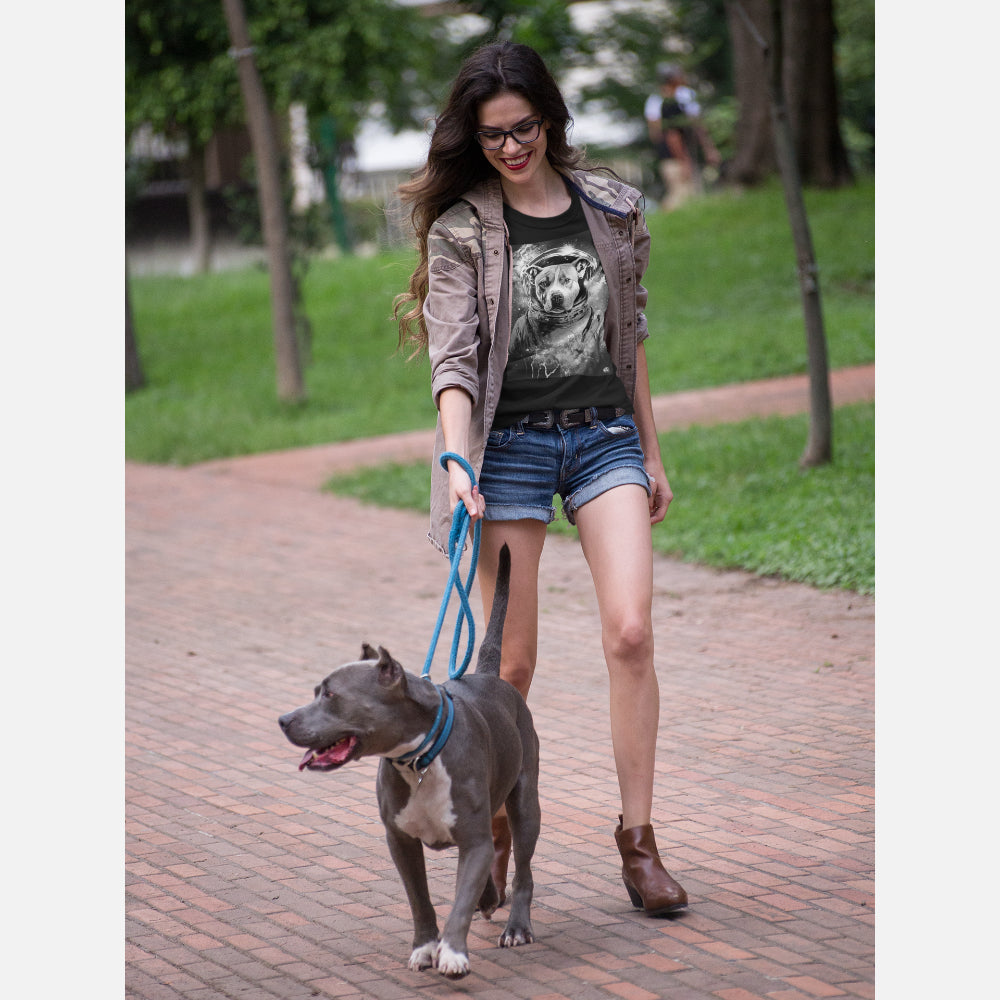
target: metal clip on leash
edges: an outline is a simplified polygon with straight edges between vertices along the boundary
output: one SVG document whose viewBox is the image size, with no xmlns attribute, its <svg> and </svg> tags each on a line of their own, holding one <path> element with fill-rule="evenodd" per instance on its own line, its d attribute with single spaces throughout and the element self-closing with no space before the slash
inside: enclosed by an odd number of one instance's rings
<svg viewBox="0 0 1000 1000">
<path fill-rule="evenodd" d="M 436 625 L 422 673 L 422 677 L 429 677 L 432 662 L 453 587 L 458 590 L 461 606 L 456 622 L 449 663 L 449 678 L 454 680 L 461 677 L 471 660 L 475 639 L 474 619 L 469 602 L 469 593 L 475 574 L 479 555 L 481 520 L 475 521 L 470 566 L 464 586 L 459 577 L 459 566 L 468 534 L 471 519 L 464 503 L 459 503 L 455 508 L 449 539 L 449 556 L 451 567 Z M 447 470 L 448 461 L 457 461 L 469 475 L 472 485 L 476 485 L 475 472 L 467 461 L 456 453 L 446 452 L 440 456 L 440 464 Z M 463 621 L 467 621 L 469 631 L 466 651 L 461 667 L 456 667 L 457 652 L 463 627 Z"/>
</svg>

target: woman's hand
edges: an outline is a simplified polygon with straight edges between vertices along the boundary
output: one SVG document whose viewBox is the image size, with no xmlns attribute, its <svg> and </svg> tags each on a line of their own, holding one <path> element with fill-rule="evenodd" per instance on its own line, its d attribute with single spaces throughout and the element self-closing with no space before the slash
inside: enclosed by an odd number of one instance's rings
<svg viewBox="0 0 1000 1000">
<path fill-rule="evenodd" d="M 673 498 L 673 493 L 666 476 L 662 462 L 647 461 L 645 467 L 650 480 L 651 493 L 648 500 L 650 515 L 650 524 L 654 525 L 662 521 Z"/>
<path fill-rule="evenodd" d="M 461 465 L 454 461 L 448 461 L 450 510 L 453 514 L 459 503 L 464 504 L 472 523 L 483 517 L 485 513 L 485 500 L 479 492 L 478 485 L 473 487 L 469 475 Z"/>
</svg>

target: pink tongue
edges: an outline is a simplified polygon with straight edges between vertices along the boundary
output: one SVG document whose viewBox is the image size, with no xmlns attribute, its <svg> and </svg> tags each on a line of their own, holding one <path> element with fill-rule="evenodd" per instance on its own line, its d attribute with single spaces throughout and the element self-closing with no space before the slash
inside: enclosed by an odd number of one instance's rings
<svg viewBox="0 0 1000 1000">
<path fill-rule="evenodd" d="M 312 750 L 308 750 L 299 765 L 299 770 L 305 769 L 309 764 L 336 764 L 345 761 L 353 749 L 357 741 L 355 737 L 347 736 L 322 753 L 318 753 Z"/>
</svg>

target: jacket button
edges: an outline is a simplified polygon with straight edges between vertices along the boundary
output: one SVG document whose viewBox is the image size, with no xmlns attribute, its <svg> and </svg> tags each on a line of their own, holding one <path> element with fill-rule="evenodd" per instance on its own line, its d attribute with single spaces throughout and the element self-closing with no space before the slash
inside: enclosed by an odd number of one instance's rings
<svg viewBox="0 0 1000 1000">
<path fill-rule="evenodd" d="M 499 250 L 495 249 L 491 252 L 493 252 L 493 255 L 499 255 Z"/>
</svg>

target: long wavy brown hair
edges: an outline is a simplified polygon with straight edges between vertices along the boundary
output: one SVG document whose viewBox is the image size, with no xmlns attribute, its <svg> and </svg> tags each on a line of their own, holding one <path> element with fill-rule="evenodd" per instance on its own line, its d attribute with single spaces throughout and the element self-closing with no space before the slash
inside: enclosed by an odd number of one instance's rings
<svg viewBox="0 0 1000 1000">
<path fill-rule="evenodd" d="M 419 262 L 411 276 L 408 290 L 394 299 L 394 315 L 399 325 L 399 346 L 411 345 L 415 356 L 427 347 L 427 335 L 422 308 L 428 291 L 428 260 L 427 239 L 431 224 L 477 183 L 497 173 L 487 160 L 473 135 L 479 126 L 478 115 L 480 104 L 504 93 L 516 93 L 531 103 L 548 126 L 546 158 L 558 169 L 567 170 L 580 164 L 585 153 L 570 144 L 566 132 L 572 121 L 558 85 L 536 51 L 527 45 L 505 41 L 482 46 L 467 59 L 456 77 L 445 106 L 436 119 L 426 164 L 398 189 L 403 204 L 412 204 L 411 218 L 417 238 Z"/>
</svg>

